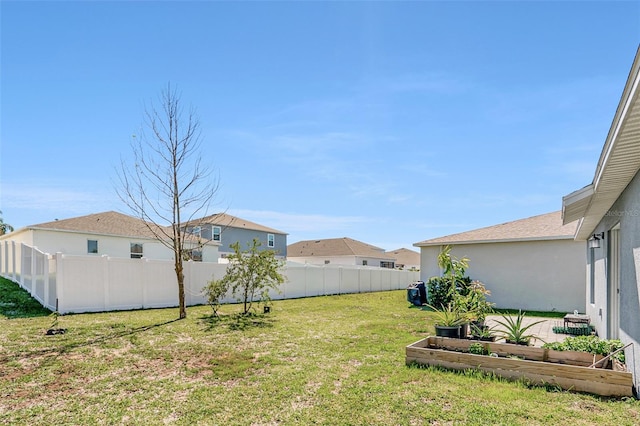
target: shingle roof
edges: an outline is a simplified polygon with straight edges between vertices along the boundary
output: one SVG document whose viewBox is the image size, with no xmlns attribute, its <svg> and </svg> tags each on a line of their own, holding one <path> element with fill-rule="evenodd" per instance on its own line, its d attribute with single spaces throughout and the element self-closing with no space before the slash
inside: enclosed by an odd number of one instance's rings
<svg viewBox="0 0 640 426">
<path fill-rule="evenodd" d="M 395 257 L 391 256 L 383 251 L 383 249 L 350 238 L 344 237 L 340 238 L 302 241 L 288 245 L 287 250 L 288 257 L 328 256 L 356 256 L 371 257 L 383 259 L 395 260 Z"/>
<path fill-rule="evenodd" d="M 190 221 L 187 225 L 198 225 L 209 224 L 224 227 L 229 227 L 253 230 L 277 234 L 288 235 L 284 232 L 273 228 L 268 227 L 243 219 L 224 213 L 218 213 L 206 217 Z"/>
<path fill-rule="evenodd" d="M 113 211 L 109 211 L 79 217 L 43 223 L 26 227 L 28 229 L 42 229 L 110 235 L 155 238 L 146 226 L 144 222 L 137 218 Z M 286 235 L 286 233 L 233 216 L 221 213 L 189 222 L 190 225 L 207 223 L 222 226 L 227 226 L 261 231 Z M 170 233 L 170 227 L 165 227 L 165 232 Z"/>
<path fill-rule="evenodd" d="M 113 211 L 109 211 L 73 218 L 53 221 L 35 225 L 28 226 L 27 229 L 38 229 L 57 230 L 97 234 L 138 237 L 154 238 L 153 234 L 149 231 L 144 222 L 137 218 Z"/>
<path fill-rule="evenodd" d="M 396 264 L 407 265 L 420 265 L 420 253 L 405 248 L 401 248 L 396 250 L 388 251 L 387 254 L 396 258 Z"/>
<path fill-rule="evenodd" d="M 418 247 L 435 245 L 454 244 L 466 244 L 490 242 L 524 241 L 535 240 L 573 239 L 578 223 L 577 221 L 564 225 L 562 223 L 561 211 L 554 212 L 483 228 L 470 231 L 427 240 L 413 244 Z"/>
</svg>

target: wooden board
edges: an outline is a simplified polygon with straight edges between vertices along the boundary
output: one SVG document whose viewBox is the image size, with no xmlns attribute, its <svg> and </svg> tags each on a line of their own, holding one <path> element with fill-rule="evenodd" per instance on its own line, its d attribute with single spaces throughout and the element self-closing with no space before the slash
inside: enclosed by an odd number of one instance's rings
<svg viewBox="0 0 640 426">
<path fill-rule="evenodd" d="M 476 369 L 492 373 L 508 379 L 527 379 L 533 383 L 541 385 L 548 384 L 556 385 L 564 389 L 592 393 L 605 396 L 632 396 L 632 373 L 624 371 L 616 371 L 599 368 L 590 368 L 580 365 L 560 364 L 541 361 L 523 360 L 507 358 L 486 356 L 435 348 L 435 344 L 441 337 L 429 337 L 406 347 L 406 364 L 415 363 L 426 365 L 433 365 L 457 370 Z M 446 345 L 450 347 L 456 347 L 462 344 L 462 339 L 447 339 Z M 494 343 L 483 342 L 483 344 L 491 345 L 492 349 L 506 351 L 505 348 L 494 347 Z M 468 350 L 470 342 L 464 339 L 464 349 Z M 529 349 L 545 350 L 540 348 L 523 347 L 518 350 Z M 512 348 L 519 345 L 502 344 Z"/>
<path fill-rule="evenodd" d="M 506 356 L 513 355 L 536 361 L 544 361 L 563 364 L 590 366 L 597 360 L 603 359 L 603 355 L 595 355 L 584 352 L 568 351 L 557 351 L 539 347 L 516 345 L 507 343 L 491 342 L 463 339 L 456 339 L 430 336 L 421 343 L 422 347 L 434 347 L 451 350 L 468 352 L 470 345 L 476 343 L 480 343 L 483 347 L 486 353 L 496 353 L 500 356 Z"/>
</svg>

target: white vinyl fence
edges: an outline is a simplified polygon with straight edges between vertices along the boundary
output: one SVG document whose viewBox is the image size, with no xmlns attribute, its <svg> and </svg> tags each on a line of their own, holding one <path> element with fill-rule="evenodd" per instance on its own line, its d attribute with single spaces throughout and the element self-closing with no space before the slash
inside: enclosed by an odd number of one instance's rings
<svg viewBox="0 0 640 426">
<path fill-rule="evenodd" d="M 16 282 L 46 307 L 62 314 L 74 312 L 89 312 L 164 307 L 178 306 L 177 288 L 173 261 L 162 260 L 115 258 L 104 256 L 84 256 L 57 254 L 49 255 L 29 246 L 4 240 L 0 245 L 0 275 Z M 419 272 L 394 270 L 384 268 L 330 265 L 319 266 L 305 265 L 296 266 L 288 265 L 283 269 L 286 281 L 280 288 L 280 293 L 270 293 L 272 299 L 286 299 L 335 294 L 353 293 L 403 289 L 419 278 Z M 209 280 L 222 278 L 228 266 L 222 263 L 184 262 L 186 305 L 194 305 L 207 303 L 202 290 Z M 223 302 L 235 302 L 229 294 Z"/>
</svg>

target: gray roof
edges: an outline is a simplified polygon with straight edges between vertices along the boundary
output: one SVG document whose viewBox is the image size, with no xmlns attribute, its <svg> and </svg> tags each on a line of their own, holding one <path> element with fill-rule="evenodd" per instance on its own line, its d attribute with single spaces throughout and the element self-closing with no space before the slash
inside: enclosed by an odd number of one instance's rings
<svg viewBox="0 0 640 426">
<path fill-rule="evenodd" d="M 198 219 L 192 220 L 186 224 L 190 226 L 209 224 L 224 227 L 229 227 L 259 231 L 276 234 L 287 235 L 285 232 L 272 228 L 268 227 L 243 219 L 224 213 L 218 213 Z"/>
<path fill-rule="evenodd" d="M 577 225 L 577 220 L 563 226 L 561 211 L 549 213 L 527 218 L 465 232 L 427 240 L 413 244 L 418 247 L 438 245 L 483 243 L 494 242 L 524 241 L 541 240 L 573 239 Z"/>
<path fill-rule="evenodd" d="M 43 223 L 26 227 L 28 229 L 37 229 L 88 233 L 92 234 L 122 236 L 132 237 L 155 238 L 153 233 L 149 230 L 144 221 L 137 218 L 113 211 L 109 211 L 89 215 Z M 228 214 L 221 213 L 196 220 L 194 220 L 184 225 L 208 224 L 261 231 L 286 235 L 284 232 L 260 225 Z M 165 234 L 171 234 L 171 227 L 162 227 Z M 160 227 L 156 227 L 159 235 L 163 234 Z"/>
<path fill-rule="evenodd" d="M 341 238 L 302 241 L 288 245 L 287 250 L 288 257 L 333 256 L 356 256 L 395 260 L 395 257 L 391 256 L 382 249 L 378 247 L 345 237 Z"/>
</svg>

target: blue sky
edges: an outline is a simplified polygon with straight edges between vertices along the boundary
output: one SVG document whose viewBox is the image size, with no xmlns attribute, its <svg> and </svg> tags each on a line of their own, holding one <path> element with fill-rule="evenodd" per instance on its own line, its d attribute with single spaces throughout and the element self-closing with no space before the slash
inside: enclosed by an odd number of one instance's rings
<svg viewBox="0 0 640 426">
<path fill-rule="evenodd" d="M 18 227 L 109 210 L 130 213 L 115 194 L 116 168 L 122 158 L 129 158 L 131 135 L 139 132 L 145 109 L 170 82 L 179 88 L 183 104 L 196 107 L 202 128 L 203 158 L 221 178 L 216 208 L 289 233 L 288 242 L 346 236 L 391 250 L 431 238 L 559 210 L 563 196 L 591 182 L 595 167 L 640 40 L 640 2 L 509 2 L 356 2 L 21 2 L 1 1 L 0 207 L 4 221 Z"/>
</svg>

